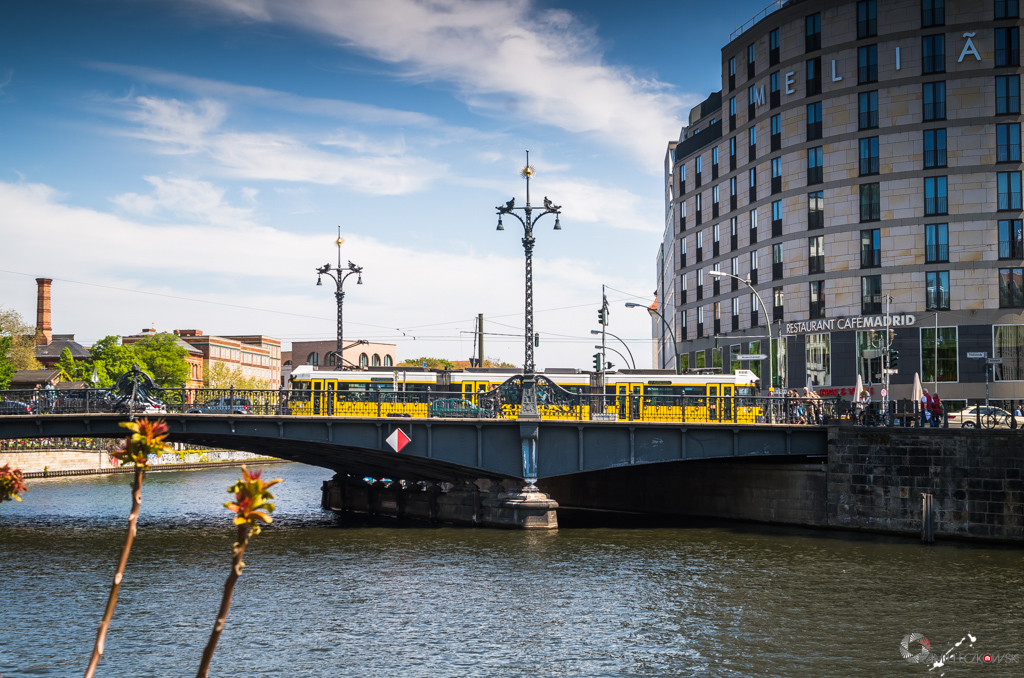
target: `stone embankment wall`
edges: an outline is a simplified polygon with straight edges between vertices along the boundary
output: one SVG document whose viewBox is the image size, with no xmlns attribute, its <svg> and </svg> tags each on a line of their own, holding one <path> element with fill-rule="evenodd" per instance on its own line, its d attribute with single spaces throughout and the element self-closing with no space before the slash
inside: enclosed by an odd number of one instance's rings
<svg viewBox="0 0 1024 678">
<path fill-rule="evenodd" d="M 930 429 L 864 429 L 843 427 L 831 430 L 827 479 L 829 526 L 912 534 L 920 534 L 922 519 L 922 493 L 934 494 L 935 535 L 1024 541 L 1024 432 L 1004 430 Z"/>
<path fill-rule="evenodd" d="M 101 470 L 113 468 L 107 451 L 87 450 L 80 450 L 42 449 L 40 450 L 10 450 L 0 451 L 0 467 L 9 464 L 13 468 L 21 469 L 25 473 L 43 472 L 46 468 L 51 472 L 79 470 Z"/>
</svg>

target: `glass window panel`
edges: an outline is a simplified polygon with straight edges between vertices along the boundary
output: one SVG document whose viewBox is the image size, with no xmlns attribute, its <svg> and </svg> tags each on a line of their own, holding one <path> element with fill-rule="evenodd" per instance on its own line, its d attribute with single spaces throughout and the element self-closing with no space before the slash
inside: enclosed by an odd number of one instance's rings
<svg viewBox="0 0 1024 678">
<path fill-rule="evenodd" d="M 922 366 L 921 373 L 922 382 L 926 384 L 930 382 L 958 382 L 957 347 L 957 327 L 939 327 L 937 336 L 934 328 L 922 327 L 921 332 Z"/>
<path fill-rule="evenodd" d="M 806 335 L 806 370 L 807 380 L 815 387 L 831 385 L 831 366 L 830 333 Z"/>
<path fill-rule="evenodd" d="M 857 351 L 857 372 L 861 377 L 865 385 L 879 384 L 883 382 L 882 348 L 885 342 L 885 333 L 881 330 L 869 330 L 867 331 L 857 331 L 856 335 Z"/>
<path fill-rule="evenodd" d="M 998 381 L 1024 381 L 1024 325 L 995 325 L 993 329 L 993 357 L 1002 359 L 1002 364 L 994 365 L 994 379 Z"/>
</svg>

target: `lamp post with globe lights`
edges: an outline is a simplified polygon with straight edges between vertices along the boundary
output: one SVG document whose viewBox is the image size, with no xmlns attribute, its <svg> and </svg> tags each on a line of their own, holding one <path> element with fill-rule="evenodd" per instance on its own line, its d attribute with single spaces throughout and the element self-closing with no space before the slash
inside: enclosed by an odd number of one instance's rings
<svg viewBox="0 0 1024 678">
<path fill-rule="evenodd" d="M 339 369 L 345 369 L 343 354 L 343 303 L 345 294 L 343 289 L 344 281 L 353 275 L 357 275 L 357 286 L 362 284 L 361 275 L 363 268 L 349 261 L 346 268 L 342 268 L 341 261 L 341 247 L 344 241 L 340 233 L 340 224 L 338 228 L 339 233 L 336 242 L 338 253 L 338 264 L 333 269 L 330 263 L 316 269 L 318 276 L 316 286 L 322 286 L 322 276 L 326 275 L 334 280 L 336 284 L 335 296 L 337 305 L 337 337 L 335 354 Z"/>
</svg>

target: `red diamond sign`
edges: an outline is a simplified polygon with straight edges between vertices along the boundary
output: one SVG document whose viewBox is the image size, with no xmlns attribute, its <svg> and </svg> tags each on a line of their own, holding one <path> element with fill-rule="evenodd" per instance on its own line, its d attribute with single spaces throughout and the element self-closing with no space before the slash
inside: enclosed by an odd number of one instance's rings
<svg viewBox="0 0 1024 678">
<path fill-rule="evenodd" d="M 400 452 L 411 440 L 407 434 L 400 429 L 397 429 L 385 440 L 392 448 L 395 452 Z"/>
</svg>

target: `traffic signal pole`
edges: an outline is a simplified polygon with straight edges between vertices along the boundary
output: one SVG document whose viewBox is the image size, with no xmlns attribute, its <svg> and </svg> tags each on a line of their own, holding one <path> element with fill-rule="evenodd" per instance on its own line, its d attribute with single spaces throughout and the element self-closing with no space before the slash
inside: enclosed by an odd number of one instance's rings
<svg viewBox="0 0 1024 678">
<path fill-rule="evenodd" d="M 607 364 L 606 355 L 606 329 L 608 321 L 608 317 L 609 309 L 606 294 L 606 286 L 602 283 L 602 302 L 601 325 L 602 339 L 601 343 L 602 347 L 601 354 L 601 372 L 604 372 L 604 369 Z"/>
</svg>

